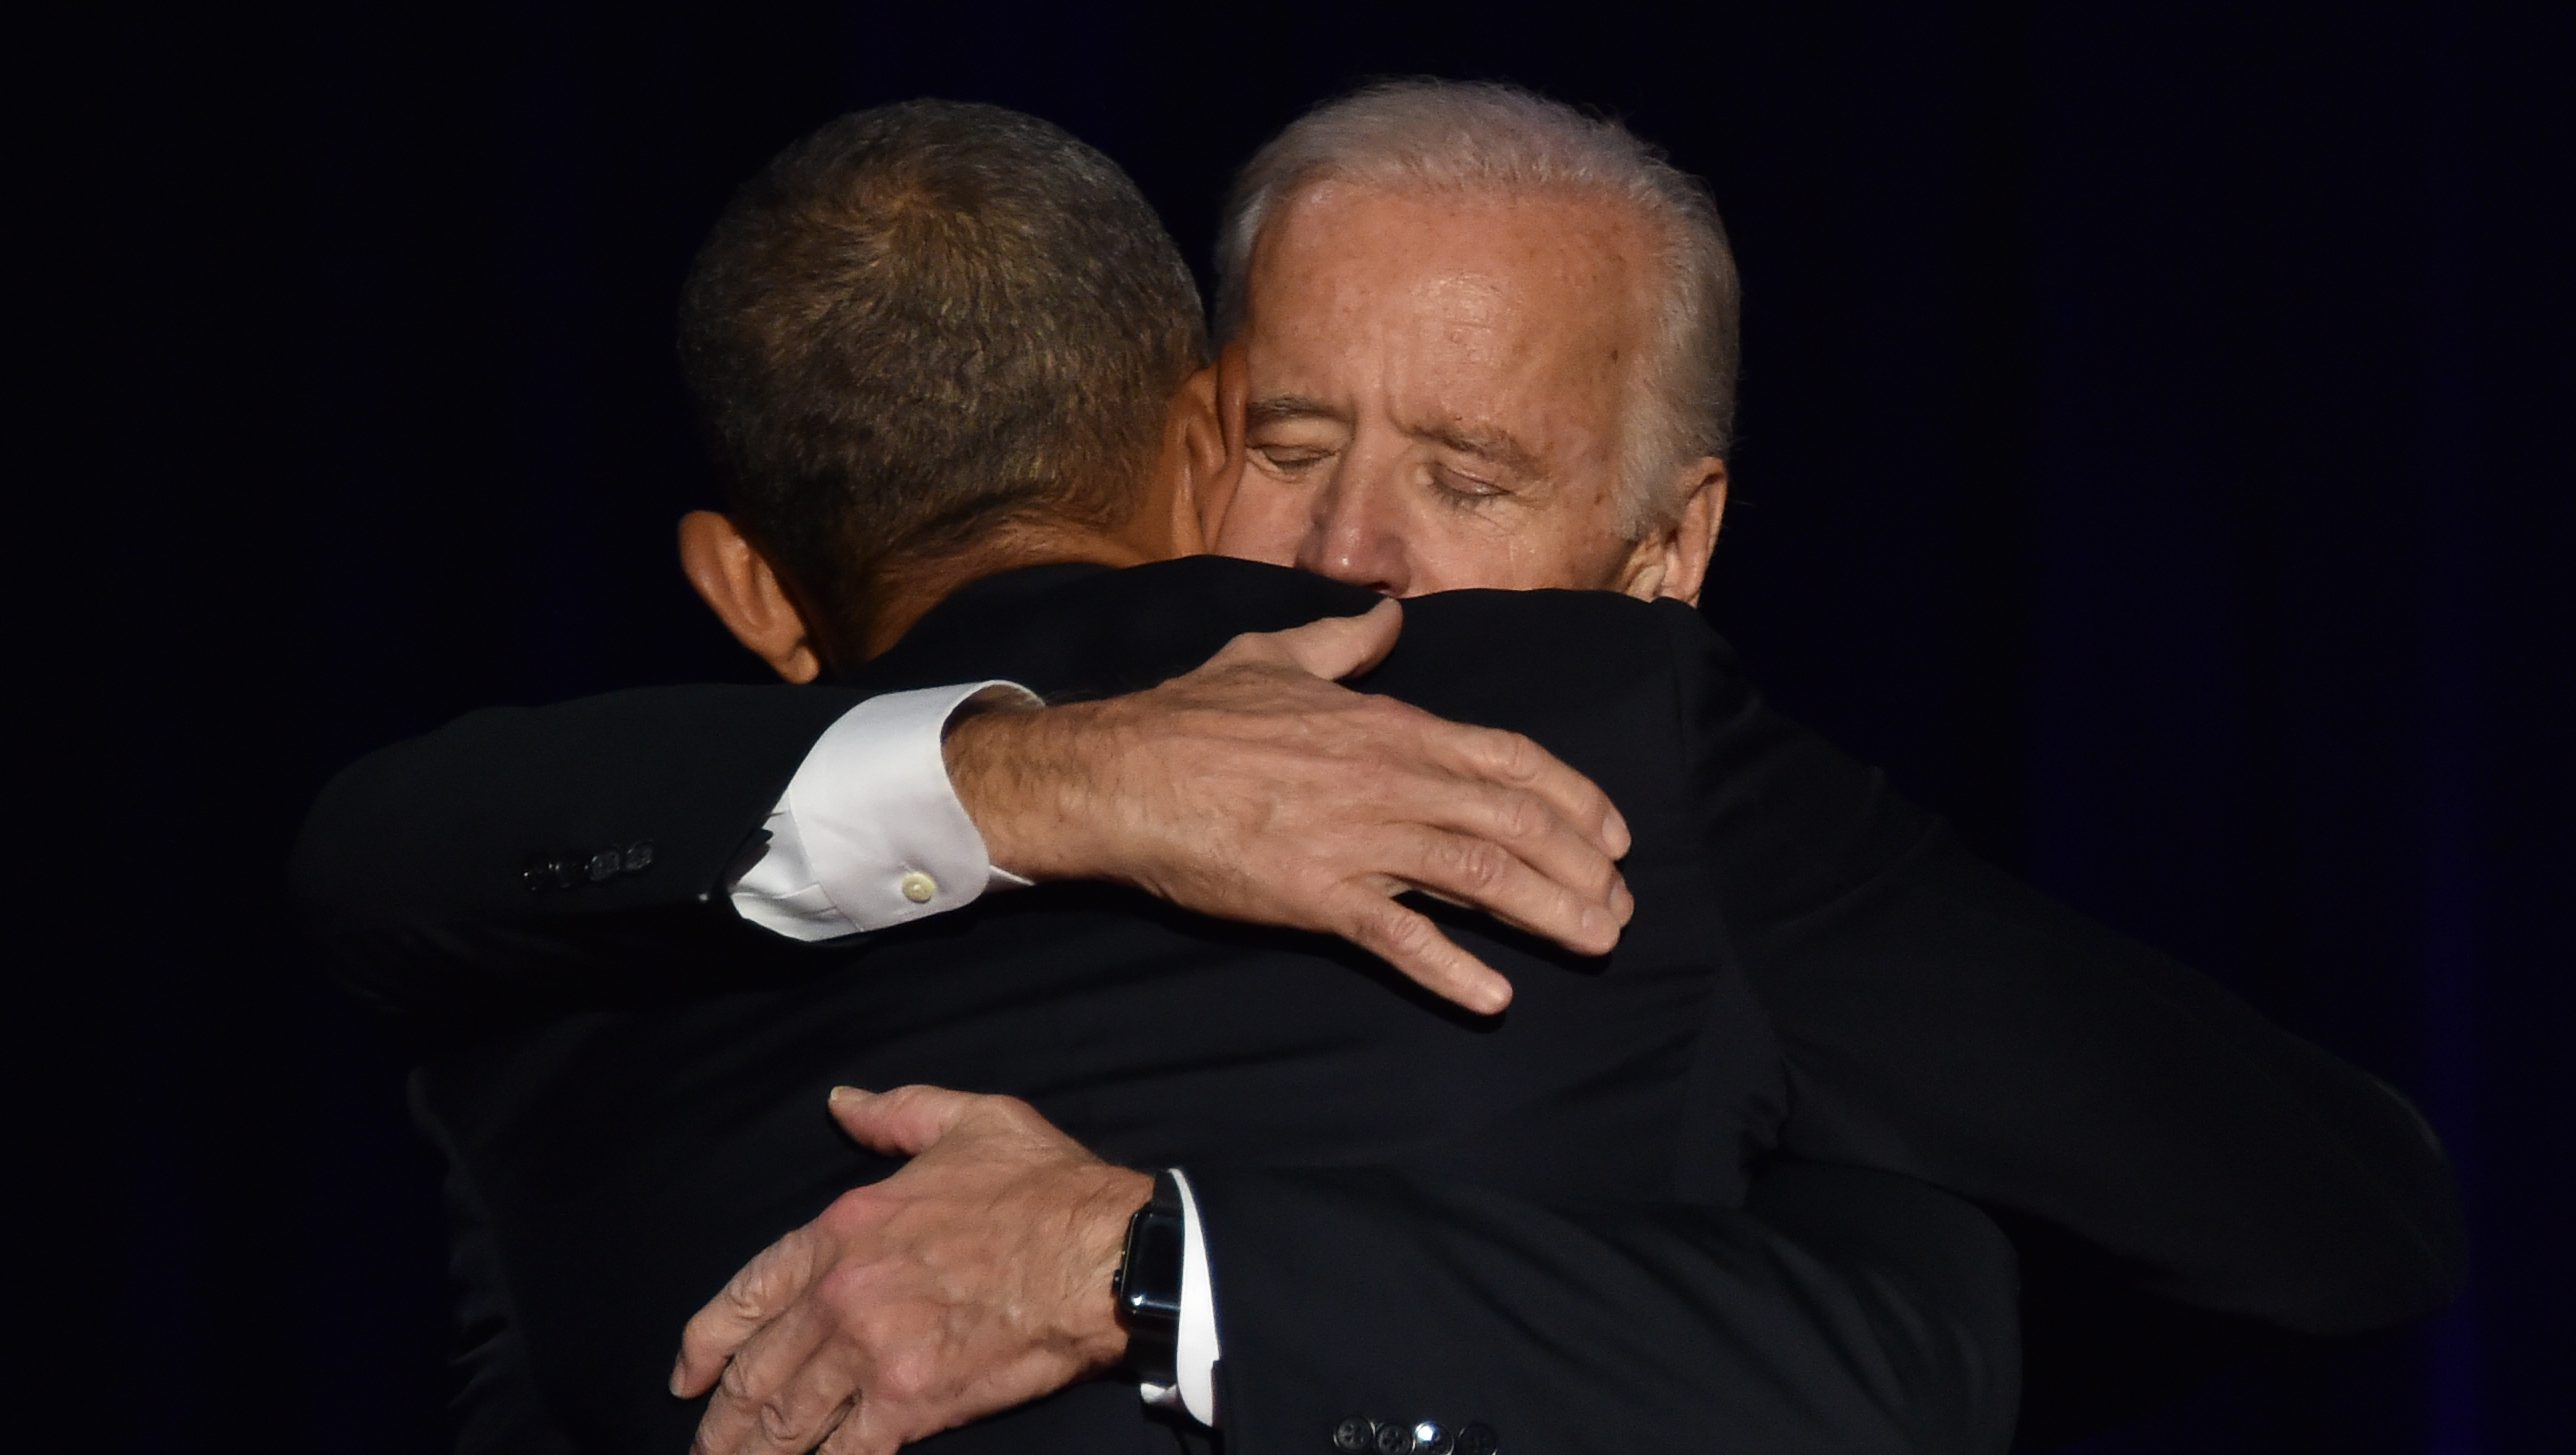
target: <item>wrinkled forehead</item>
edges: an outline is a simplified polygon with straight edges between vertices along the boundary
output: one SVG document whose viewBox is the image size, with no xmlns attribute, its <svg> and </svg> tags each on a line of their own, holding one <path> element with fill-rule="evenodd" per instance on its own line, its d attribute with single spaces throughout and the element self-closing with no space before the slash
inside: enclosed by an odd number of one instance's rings
<svg viewBox="0 0 2576 1455">
<path fill-rule="evenodd" d="M 1318 284 L 1349 287 L 1438 278 L 1450 285 L 1484 289 L 1526 309 L 1563 311 L 1625 323 L 1633 305 L 1650 292 L 1657 268 L 1649 228 L 1632 208 L 1601 194 L 1570 190 L 1508 191 L 1468 186 L 1391 187 L 1329 178 L 1300 188 L 1271 213 L 1256 240 L 1249 267 L 1250 301 L 1293 312 Z"/>
<path fill-rule="evenodd" d="M 1395 189 L 1335 180 L 1303 188 L 1273 213 L 1252 251 L 1242 340 L 1253 355 L 1352 358 L 1374 348 L 1400 351 L 1411 358 L 1545 373 L 1618 386 L 1647 339 L 1657 265 L 1648 230 L 1629 208 L 1592 194 L 1447 188 Z"/>
</svg>

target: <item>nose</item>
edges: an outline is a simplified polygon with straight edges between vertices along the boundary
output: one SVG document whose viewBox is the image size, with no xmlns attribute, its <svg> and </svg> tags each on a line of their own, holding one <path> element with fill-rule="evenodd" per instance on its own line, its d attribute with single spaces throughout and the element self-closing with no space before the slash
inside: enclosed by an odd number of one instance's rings
<svg viewBox="0 0 2576 1455">
<path fill-rule="evenodd" d="M 1314 494 L 1308 525 L 1294 563 L 1301 569 L 1391 596 L 1404 596 L 1410 584 L 1410 563 L 1384 494 L 1365 475 L 1346 467 Z"/>
</svg>

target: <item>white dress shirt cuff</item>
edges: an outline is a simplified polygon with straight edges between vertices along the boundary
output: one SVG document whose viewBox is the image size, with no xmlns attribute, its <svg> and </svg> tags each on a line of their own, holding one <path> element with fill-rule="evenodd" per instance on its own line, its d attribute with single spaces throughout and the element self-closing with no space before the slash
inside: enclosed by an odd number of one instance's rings
<svg viewBox="0 0 2576 1455">
<path fill-rule="evenodd" d="M 1028 881 L 991 866 L 985 844 L 949 782 L 941 746 L 948 723 L 962 708 L 1017 699 L 1035 706 L 1036 696 L 1009 682 L 992 681 L 879 695 L 861 703 L 832 724 L 816 742 L 765 823 L 769 838 L 762 855 L 729 891 L 741 917 L 791 939 L 815 941 L 895 926 L 970 904 L 990 887 L 1024 886 Z"/>
<path fill-rule="evenodd" d="M 1213 1378 L 1220 1353 L 1207 1251 L 1192 1191 L 1184 1173 L 1171 1169 L 1181 1199 L 1184 1236 L 1182 1285 L 1175 1356 L 1175 1385 L 1169 1386 L 1146 1384 L 1140 1387 L 1147 1403 L 1165 1407 L 1178 1406 L 1201 1423 L 1213 1428 L 1218 1422 Z"/>
</svg>

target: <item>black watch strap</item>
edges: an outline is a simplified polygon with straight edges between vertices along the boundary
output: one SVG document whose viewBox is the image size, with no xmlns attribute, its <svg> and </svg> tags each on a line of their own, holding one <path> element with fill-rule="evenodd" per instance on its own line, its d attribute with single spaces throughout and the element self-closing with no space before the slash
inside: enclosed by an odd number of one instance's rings
<svg viewBox="0 0 2576 1455">
<path fill-rule="evenodd" d="M 1185 1239 L 1185 1227 L 1178 1184 L 1171 1171 L 1156 1174 L 1150 1199 L 1130 1217 L 1123 1255 L 1112 1285 L 1120 1317 L 1130 1336 L 1124 1366 L 1139 1382 L 1170 1387 L 1175 1381 Z"/>
</svg>

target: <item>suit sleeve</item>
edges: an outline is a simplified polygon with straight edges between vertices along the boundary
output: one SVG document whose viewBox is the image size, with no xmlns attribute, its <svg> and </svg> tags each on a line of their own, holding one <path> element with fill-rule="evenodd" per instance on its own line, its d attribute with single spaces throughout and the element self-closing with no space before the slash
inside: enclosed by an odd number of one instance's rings
<svg viewBox="0 0 2576 1455">
<path fill-rule="evenodd" d="M 1479 1425 L 1508 1450 L 1924 1452 L 2002 1451 L 2012 1436 L 2020 1366 L 2011 1246 L 1993 1224 L 1964 1203 L 1905 1179 L 1853 1168 L 1780 1166 L 1757 1179 L 1747 1209 L 1670 1205 L 1542 1206 L 1478 1189 L 1381 1170 L 1189 1170 L 1207 1236 L 1220 1331 L 1219 1418 L 1229 1451 L 1244 1455 L 1346 1448 L 1354 1427 L 1435 1422 L 1453 1438 Z"/>
<path fill-rule="evenodd" d="M 487 709 L 363 759 L 330 782 L 308 815 L 288 870 L 295 913 L 332 974 L 364 999 L 410 1017 L 447 1021 L 549 1001 L 561 1003 L 648 991 L 655 977 L 727 962 L 726 940 L 758 935 L 734 915 L 723 889 L 760 842 L 761 825 L 815 740 L 860 697 L 839 688 L 697 686 L 635 690 L 546 707 Z"/>
<path fill-rule="evenodd" d="M 1686 662 L 1683 714 L 1700 725 L 1704 756 L 1695 768 L 1723 905 L 1789 1063 L 1791 1109 L 1780 1134 L 1784 1154 L 1901 1172 L 2062 1236 L 2153 1298 L 2304 1334 L 2356 1332 L 2404 1320 L 2446 1303 L 2461 1273 L 2462 1233 L 2455 1188 L 2435 1136 L 2410 1104 L 2381 1082 L 2271 1024 L 2208 978 L 2047 900 L 1968 852 L 1941 823 L 1890 794 L 1880 777 L 1765 709 L 1698 620 L 1666 616 Z"/>
</svg>

